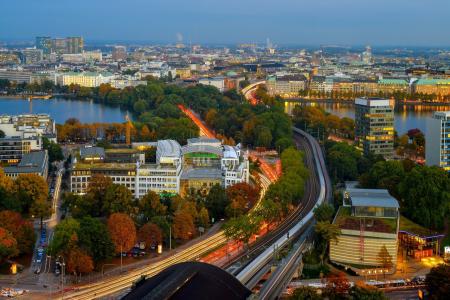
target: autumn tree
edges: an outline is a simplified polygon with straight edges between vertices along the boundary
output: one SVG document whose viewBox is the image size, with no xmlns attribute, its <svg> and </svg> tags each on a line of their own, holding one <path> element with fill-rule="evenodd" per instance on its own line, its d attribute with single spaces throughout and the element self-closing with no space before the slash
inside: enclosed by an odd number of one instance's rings
<svg viewBox="0 0 450 300">
<path fill-rule="evenodd" d="M 15 181 L 15 188 L 17 197 L 21 203 L 25 213 L 31 212 L 29 211 L 33 203 L 41 204 L 47 202 L 48 198 L 48 187 L 46 181 L 41 176 L 34 174 L 20 174 Z"/>
<path fill-rule="evenodd" d="M 247 183 L 239 183 L 231 186 L 226 189 L 227 197 L 230 203 L 226 208 L 226 212 L 228 217 L 234 217 L 239 216 L 243 214 L 249 210 L 256 203 L 259 198 L 259 189 Z"/>
<path fill-rule="evenodd" d="M 182 210 L 177 212 L 176 212 L 173 219 L 172 230 L 174 238 L 178 239 L 187 240 L 191 238 L 195 233 L 194 219 L 193 218 L 187 211 Z"/>
<path fill-rule="evenodd" d="M 3 260 L 14 256 L 18 255 L 19 251 L 17 246 L 17 242 L 12 233 L 4 228 L 0 227 L 0 262 L 3 262 Z"/>
<path fill-rule="evenodd" d="M 205 228 L 209 226 L 209 222 L 210 223 L 208 210 L 204 207 L 201 207 L 198 213 L 197 218 L 197 224 L 200 226 Z"/>
<path fill-rule="evenodd" d="M 154 247 L 162 243 L 163 236 L 161 230 L 156 224 L 152 223 L 148 223 L 144 225 L 138 230 L 138 232 L 137 237 L 138 241 L 144 242 L 147 249 L 149 249 L 153 246 Z"/>
<path fill-rule="evenodd" d="M 135 244 L 136 240 L 136 230 L 135 225 L 132 219 L 127 215 L 123 213 L 112 213 L 108 219 L 107 224 L 108 230 L 110 234 L 112 240 L 115 246 L 116 253 L 127 251 L 132 248 Z"/>
<path fill-rule="evenodd" d="M 33 226 L 31 222 L 24 220 L 20 214 L 13 211 L 0 211 L 0 227 L 1 227 L 11 232 L 14 237 L 17 241 L 17 246 L 20 254 L 24 253 L 28 254 L 32 252 L 34 245 L 36 239 Z"/>
<path fill-rule="evenodd" d="M 340 272 L 337 274 L 330 274 L 327 279 L 327 283 L 325 293 L 331 299 L 339 299 L 343 296 L 347 294 L 350 288 L 350 284 L 344 272 Z"/>
<path fill-rule="evenodd" d="M 6 192 L 11 193 L 14 191 L 14 181 L 9 177 L 5 175 L 4 171 L 0 166 L 0 188 L 4 189 Z"/>
<path fill-rule="evenodd" d="M 85 251 L 79 248 L 77 244 L 79 240 L 75 234 L 71 236 L 67 247 L 63 254 L 66 264 L 68 273 L 72 273 L 75 275 L 91 272 L 94 268 L 92 257 L 88 255 Z"/>
</svg>

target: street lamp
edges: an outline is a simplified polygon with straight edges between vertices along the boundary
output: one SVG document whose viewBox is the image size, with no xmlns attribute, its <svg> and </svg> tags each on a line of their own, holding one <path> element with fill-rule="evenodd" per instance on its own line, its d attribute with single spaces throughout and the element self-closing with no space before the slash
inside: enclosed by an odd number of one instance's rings
<svg viewBox="0 0 450 300">
<path fill-rule="evenodd" d="M 64 256 L 59 256 L 58 259 L 62 258 L 63 262 L 59 265 L 61 265 L 61 270 L 62 278 L 61 276 L 62 293 L 62 299 L 64 299 L 64 283 L 65 277 L 64 279 L 65 275 L 65 264 L 66 266 Z"/>
</svg>

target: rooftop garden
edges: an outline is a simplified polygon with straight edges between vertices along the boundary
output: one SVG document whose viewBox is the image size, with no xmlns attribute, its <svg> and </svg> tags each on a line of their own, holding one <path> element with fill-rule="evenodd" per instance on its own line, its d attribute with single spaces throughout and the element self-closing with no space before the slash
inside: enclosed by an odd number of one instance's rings
<svg viewBox="0 0 450 300">
<path fill-rule="evenodd" d="M 341 229 L 354 230 L 360 230 L 361 219 L 363 219 L 365 226 L 364 230 L 371 232 L 392 233 L 396 232 L 397 223 L 396 219 L 390 218 L 383 218 L 365 217 L 363 218 L 359 217 L 355 217 L 351 215 L 351 208 L 341 206 L 339 209 L 335 218 L 335 222 Z"/>
</svg>

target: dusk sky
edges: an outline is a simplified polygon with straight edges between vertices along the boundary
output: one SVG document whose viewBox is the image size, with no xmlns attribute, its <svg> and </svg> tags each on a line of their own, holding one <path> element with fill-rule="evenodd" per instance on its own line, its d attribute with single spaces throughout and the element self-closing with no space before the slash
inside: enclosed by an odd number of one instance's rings
<svg viewBox="0 0 450 300">
<path fill-rule="evenodd" d="M 322 44 L 363 45 L 450 46 L 450 0 L 444 0 L 260 0 L 83 0 L 0 0 L 0 40 L 32 40 L 39 35 L 59 36 L 82 35 L 87 41 L 102 40 L 138 41 L 167 43 L 176 41 L 177 34 L 184 36 L 184 43 L 218 43 L 263 42 L 269 37 L 275 44 L 317 45 Z"/>
</svg>

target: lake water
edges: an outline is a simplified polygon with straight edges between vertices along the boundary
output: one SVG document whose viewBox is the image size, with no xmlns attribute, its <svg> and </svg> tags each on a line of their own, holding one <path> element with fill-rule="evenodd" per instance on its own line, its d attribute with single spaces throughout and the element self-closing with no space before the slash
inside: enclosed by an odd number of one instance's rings
<svg viewBox="0 0 450 300">
<path fill-rule="evenodd" d="M 47 113 L 59 123 L 63 123 L 70 118 L 76 118 L 85 123 L 91 123 L 98 122 L 103 123 L 118 122 L 123 123 L 127 112 L 118 107 L 108 106 L 90 101 L 71 100 L 60 98 L 48 100 L 36 99 L 32 101 L 32 113 Z M 418 128 L 426 134 L 427 130 L 427 119 L 432 116 L 433 111 L 438 111 L 450 110 L 450 106 L 406 106 L 396 107 L 395 114 L 395 127 L 400 135 L 407 132 L 409 129 Z M 8 98 L 0 98 L 0 114 L 21 114 L 30 112 L 30 104 L 26 99 Z M 319 106 L 323 108 L 327 111 L 340 117 L 347 117 L 354 118 L 354 105 L 350 103 L 309 103 L 305 105 Z M 292 111 L 294 104 L 288 101 L 285 110 Z"/>
<path fill-rule="evenodd" d="M 45 113 L 50 115 L 57 123 L 61 124 L 70 118 L 76 118 L 83 123 L 92 123 L 97 122 L 101 123 L 120 122 L 120 123 L 124 122 L 127 111 L 117 107 L 108 106 L 90 101 L 70 100 L 59 98 L 50 100 L 36 99 L 32 100 L 32 113 Z M 14 115 L 19 114 L 30 113 L 30 104 L 27 99 L 7 98 L 0 98 L 0 115 L 5 114 Z"/>
<path fill-rule="evenodd" d="M 420 105 L 412 106 L 405 106 L 397 106 L 395 109 L 395 119 L 394 117 L 395 128 L 400 136 L 405 133 L 410 129 L 419 128 L 422 132 L 427 133 L 427 119 L 432 117 L 433 111 L 450 111 L 450 106 L 424 106 Z M 350 103 L 332 103 L 314 102 L 305 104 L 306 105 L 321 107 L 326 111 L 340 117 L 348 117 L 354 119 L 355 114 L 354 105 Z M 285 106 L 287 112 L 292 112 L 292 110 L 295 106 L 295 104 L 291 102 L 287 102 Z"/>
</svg>

